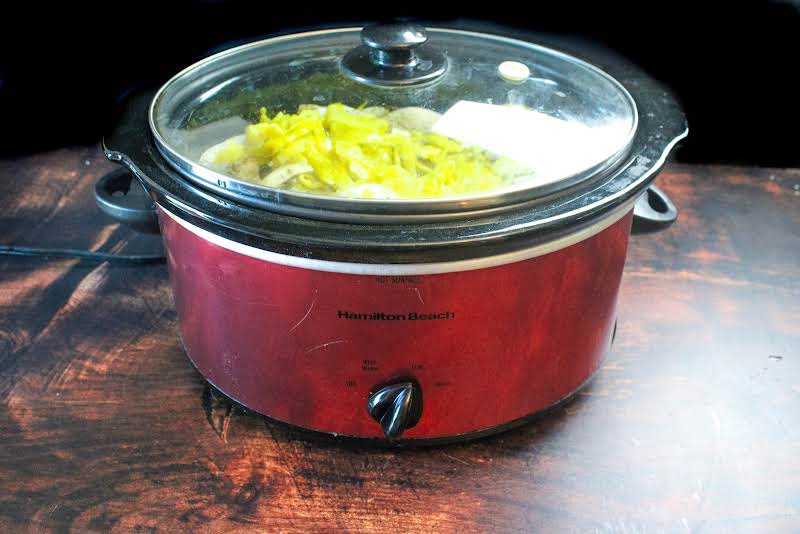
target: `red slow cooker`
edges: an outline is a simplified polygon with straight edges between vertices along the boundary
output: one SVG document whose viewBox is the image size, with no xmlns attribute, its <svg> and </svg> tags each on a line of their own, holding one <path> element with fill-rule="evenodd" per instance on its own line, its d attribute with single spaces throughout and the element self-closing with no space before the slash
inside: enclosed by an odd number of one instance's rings
<svg viewBox="0 0 800 534">
<path fill-rule="evenodd" d="M 506 429 L 568 399 L 594 375 L 614 338 L 617 297 L 630 231 L 655 231 L 675 221 L 676 209 L 651 183 L 672 147 L 687 134 L 686 120 L 672 97 L 654 81 L 628 65 L 595 65 L 553 49 L 493 35 L 406 25 L 310 32 L 270 39 L 223 51 L 180 72 L 155 93 L 131 97 L 119 125 L 104 141 L 107 157 L 126 166 L 154 202 L 165 247 L 183 343 L 192 363 L 211 384 L 244 406 L 275 419 L 322 433 L 403 443 L 466 439 Z M 113 189 L 128 189 L 112 177 L 97 183 L 98 204 L 118 219 L 145 227 L 151 214 L 132 194 L 116 196 Z"/>
</svg>

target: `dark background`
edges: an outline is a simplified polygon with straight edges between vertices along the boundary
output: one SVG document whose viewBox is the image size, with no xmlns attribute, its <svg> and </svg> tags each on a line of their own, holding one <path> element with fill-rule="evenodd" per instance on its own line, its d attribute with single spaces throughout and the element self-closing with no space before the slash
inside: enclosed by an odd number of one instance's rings
<svg viewBox="0 0 800 534">
<path fill-rule="evenodd" d="M 15 4 L 15 13 L 6 8 L 0 34 L 0 112 L 3 128 L 0 156 L 17 155 L 61 146 L 97 142 L 114 113 L 119 99 L 133 87 L 161 85 L 171 74 L 208 54 L 242 42 L 303 29 L 358 24 L 401 18 L 476 29 L 558 44 L 575 51 L 588 46 L 607 48 L 629 59 L 672 88 L 685 107 L 690 126 L 690 135 L 676 155 L 681 161 L 734 163 L 768 166 L 800 166 L 797 127 L 800 122 L 800 87 L 795 80 L 800 62 L 800 0 L 745 2 L 593 2 L 397 3 L 313 3 L 308 0 L 247 2 L 230 0 L 167 2 L 122 2 L 99 4 Z"/>
</svg>

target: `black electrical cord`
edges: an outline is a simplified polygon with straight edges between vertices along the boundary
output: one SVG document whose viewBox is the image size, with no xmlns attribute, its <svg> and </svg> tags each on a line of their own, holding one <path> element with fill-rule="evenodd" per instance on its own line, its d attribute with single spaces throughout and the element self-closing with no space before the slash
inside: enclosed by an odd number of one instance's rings
<svg viewBox="0 0 800 534">
<path fill-rule="evenodd" d="M 74 249 L 58 248 L 47 248 L 16 246 L 0 245 L 0 255 L 13 256 L 32 257 L 44 259 L 77 259 L 81 261 L 100 263 L 107 262 L 114 264 L 144 264 L 163 263 L 166 259 L 164 255 L 126 255 Z"/>
</svg>

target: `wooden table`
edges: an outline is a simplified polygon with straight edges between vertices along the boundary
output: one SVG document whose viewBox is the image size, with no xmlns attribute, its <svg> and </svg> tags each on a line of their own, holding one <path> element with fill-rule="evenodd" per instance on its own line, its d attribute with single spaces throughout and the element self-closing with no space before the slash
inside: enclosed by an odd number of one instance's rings
<svg viewBox="0 0 800 534">
<path fill-rule="evenodd" d="M 633 238 L 621 294 L 619 328 L 614 350 L 594 382 L 574 402 L 530 426 L 468 444 L 415 450 L 370 450 L 316 440 L 246 412 L 209 390 L 182 352 L 165 265 L 128 266 L 0 257 L 0 532 L 53 531 L 177 532 L 194 529 L 206 532 L 540 532 L 611 533 L 800 532 L 800 171 L 670 165 L 658 181 L 681 209 L 680 222 L 666 233 Z M 93 182 L 111 167 L 97 147 L 68 149 L 0 163 L 0 243 L 147 253 L 161 250 L 158 237 L 139 235 L 111 223 L 92 203 Z"/>
</svg>

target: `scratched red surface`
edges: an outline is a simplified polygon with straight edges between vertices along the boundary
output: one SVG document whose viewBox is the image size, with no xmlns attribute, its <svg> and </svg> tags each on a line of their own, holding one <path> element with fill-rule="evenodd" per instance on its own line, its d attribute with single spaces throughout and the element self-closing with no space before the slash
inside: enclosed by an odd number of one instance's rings
<svg viewBox="0 0 800 534">
<path fill-rule="evenodd" d="M 423 412 L 419 423 L 404 434 L 406 438 L 443 437 L 489 429 L 547 408 L 570 394 L 592 375 L 610 346 L 617 298 L 632 217 L 628 215 L 593 237 L 558 251 L 520 262 L 478 270 L 417 276 L 409 280 L 383 280 L 375 276 L 326 272 L 275 264 L 224 248 L 208 241 L 166 215 L 161 220 L 184 346 L 200 371 L 223 392 L 256 411 L 305 428 L 359 437 L 382 437 L 382 429 L 366 412 L 367 395 L 389 381 L 415 378 L 423 392 Z M 384 313 L 395 320 L 346 319 L 347 314 Z M 439 319 L 411 320 L 414 315 L 443 316 Z"/>
<path fill-rule="evenodd" d="M 192 530 L 208 532 L 384 532 L 573 532 L 577 533 L 708 532 L 795 532 L 800 524 L 800 191 L 800 170 L 671 165 L 658 180 L 682 211 L 677 225 L 663 234 L 632 238 L 620 291 L 618 332 L 613 348 L 592 384 L 577 399 L 543 420 L 510 432 L 468 444 L 403 451 L 364 449 L 317 441 L 244 410 L 208 388 L 186 358 L 178 338 L 179 328 L 165 265 L 130 267 L 0 258 L 0 532 L 170 532 Z M 90 196 L 94 181 L 110 168 L 96 147 L 66 149 L 0 163 L 0 242 L 135 252 L 159 251 L 160 238 L 137 235 L 113 224 L 97 211 Z"/>
</svg>

